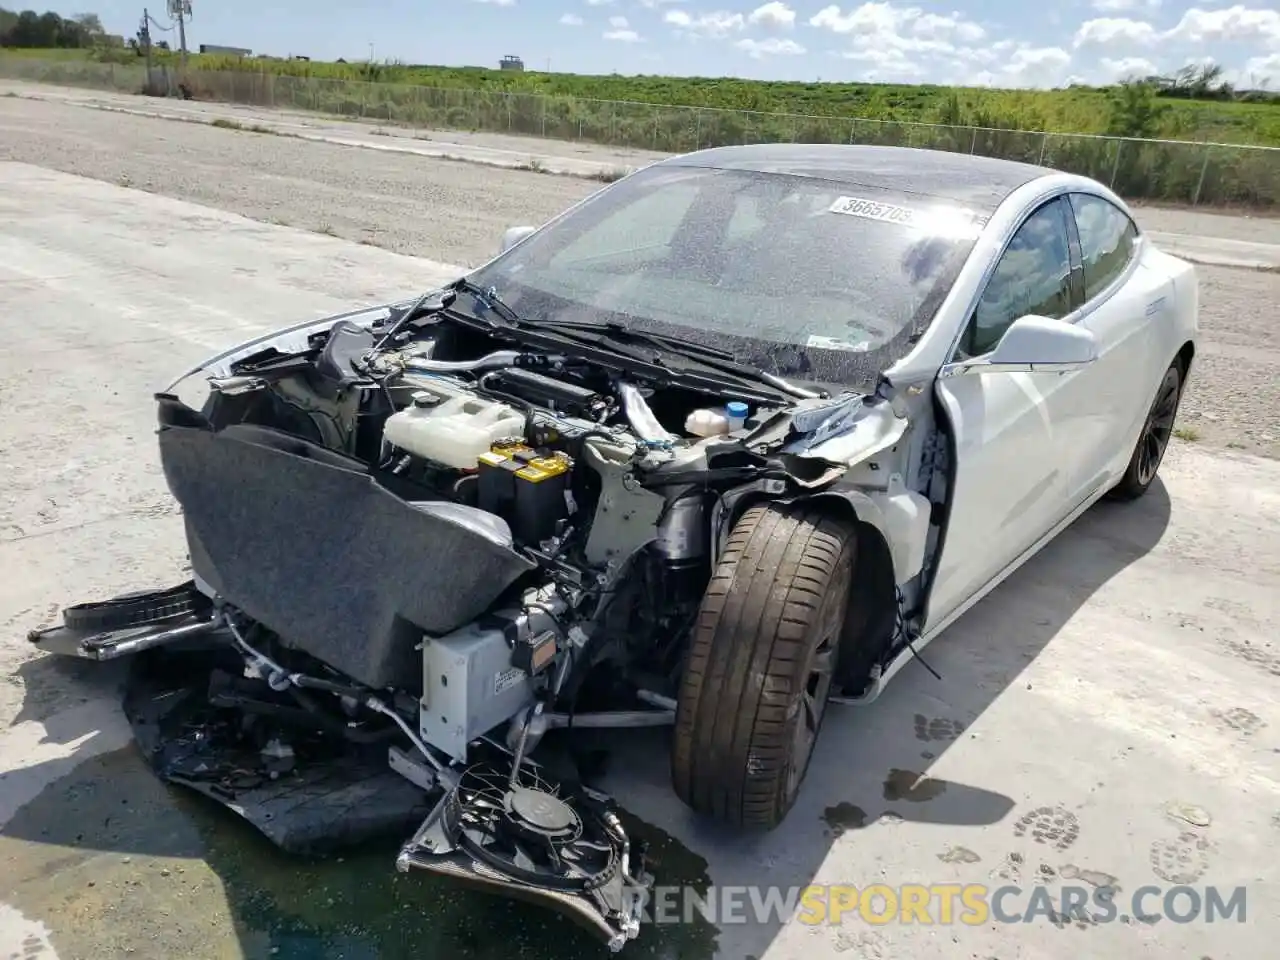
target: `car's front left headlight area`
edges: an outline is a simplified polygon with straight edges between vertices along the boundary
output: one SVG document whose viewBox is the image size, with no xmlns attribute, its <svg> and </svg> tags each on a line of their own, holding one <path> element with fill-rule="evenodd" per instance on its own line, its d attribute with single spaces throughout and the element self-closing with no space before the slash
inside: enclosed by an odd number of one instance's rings
<svg viewBox="0 0 1280 960">
<path fill-rule="evenodd" d="M 192 409 L 208 414 L 207 406 L 214 393 L 208 371 L 201 369 L 187 374 L 159 392 L 175 396 L 184 404 Z"/>
</svg>

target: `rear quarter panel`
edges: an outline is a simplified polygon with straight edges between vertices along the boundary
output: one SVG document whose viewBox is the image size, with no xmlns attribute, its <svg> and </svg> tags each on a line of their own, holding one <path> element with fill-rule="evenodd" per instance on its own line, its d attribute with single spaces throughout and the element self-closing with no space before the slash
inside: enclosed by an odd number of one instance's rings
<svg viewBox="0 0 1280 960">
<path fill-rule="evenodd" d="M 1131 279 L 1135 292 L 1141 295 L 1145 321 L 1145 348 L 1142 352 L 1142 361 L 1132 370 L 1138 381 L 1138 399 L 1133 420 L 1128 424 L 1121 453 L 1115 465 L 1115 476 L 1123 473 L 1160 381 L 1168 367 L 1187 343 L 1194 343 L 1198 329 L 1199 283 L 1195 268 L 1192 264 L 1162 251 L 1146 240 L 1140 266 Z"/>
<path fill-rule="evenodd" d="M 1167 279 L 1167 300 L 1152 316 L 1152 335 L 1161 361 L 1155 374 L 1157 380 L 1186 344 L 1191 343 L 1193 353 L 1198 339 L 1199 319 L 1200 282 L 1196 267 L 1191 263 L 1169 254 L 1150 244 L 1144 254 L 1144 267 Z"/>
</svg>

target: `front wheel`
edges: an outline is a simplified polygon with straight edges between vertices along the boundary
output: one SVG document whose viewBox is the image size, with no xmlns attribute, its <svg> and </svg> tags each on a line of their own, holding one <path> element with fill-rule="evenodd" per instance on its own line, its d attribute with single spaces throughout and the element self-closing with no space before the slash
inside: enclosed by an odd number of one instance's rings
<svg viewBox="0 0 1280 960">
<path fill-rule="evenodd" d="M 1182 394 L 1183 378 L 1181 366 L 1176 361 L 1167 370 L 1159 386 L 1125 473 L 1109 496 L 1119 500 L 1133 500 L 1145 494 L 1155 479 L 1170 441 Z"/>
<path fill-rule="evenodd" d="M 793 805 L 808 766 L 827 703 L 848 610 L 856 544 L 854 526 L 810 507 L 769 504 L 749 508 L 735 525 L 702 602 L 679 691 L 672 755 L 672 778 L 675 791 L 691 809 L 737 826 L 769 830 L 781 823 Z"/>
</svg>

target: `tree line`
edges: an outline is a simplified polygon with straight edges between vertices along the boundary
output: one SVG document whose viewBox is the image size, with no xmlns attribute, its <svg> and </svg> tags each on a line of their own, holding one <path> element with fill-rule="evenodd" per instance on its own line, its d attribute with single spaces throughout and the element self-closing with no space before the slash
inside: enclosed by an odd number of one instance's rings
<svg viewBox="0 0 1280 960">
<path fill-rule="evenodd" d="M 102 42 L 106 35 L 98 15 L 90 13 L 78 14 L 71 18 L 64 18 L 51 10 L 41 13 L 31 10 L 17 12 L 0 8 L 0 47 L 25 48 L 83 48 L 92 47 Z"/>
</svg>

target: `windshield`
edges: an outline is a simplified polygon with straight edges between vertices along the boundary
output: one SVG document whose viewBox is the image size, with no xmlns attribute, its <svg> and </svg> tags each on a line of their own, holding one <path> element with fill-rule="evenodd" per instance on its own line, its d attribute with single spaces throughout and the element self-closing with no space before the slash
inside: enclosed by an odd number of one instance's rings
<svg viewBox="0 0 1280 960">
<path fill-rule="evenodd" d="M 740 360 L 785 377 L 840 387 L 866 383 L 904 354 L 928 325 L 975 242 L 981 221 L 943 201 L 808 177 L 663 164 L 648 168 L 607 188 L 557 222 L 470 276 L 475 283 L 494 290 L 517 313 L 534 320 L 578 321 L 611 320 L 637 330 L 680 337 L 732 352 Z"/>
</svg>

